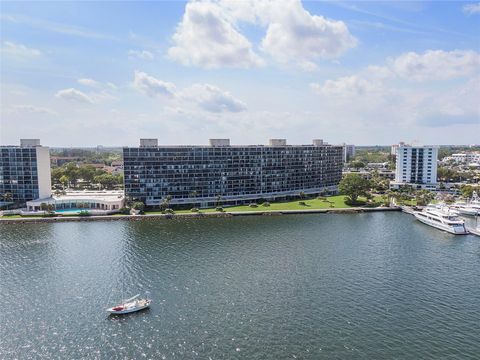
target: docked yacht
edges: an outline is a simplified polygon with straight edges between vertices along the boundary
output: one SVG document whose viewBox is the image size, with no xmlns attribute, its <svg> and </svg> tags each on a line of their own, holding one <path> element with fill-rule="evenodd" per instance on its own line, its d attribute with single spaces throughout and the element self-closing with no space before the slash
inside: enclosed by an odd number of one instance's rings
<svg viewBox="0 0 480 360">
<path fill-rule="evenodd" d="M 473 195 L 471 199 L 467 202 L 464 201 L 455 203 L 450 207 L 462 215 L 466 215 L 475 216 L 480 215 L 480 198 L 479 198 L 477 193 L 473 191 Z"/>
<path fill-rule="evenodd" d="M 450 210 L 446 207 L 431 206 L 429 205 L 421 211 L 414 212 L 414 216 L 421 222 L 426 224 L 448 232 L 454 234 L 469 234 L 465 226 L 465 222 L 458 217 L 456 212 Z"/>
</svg>

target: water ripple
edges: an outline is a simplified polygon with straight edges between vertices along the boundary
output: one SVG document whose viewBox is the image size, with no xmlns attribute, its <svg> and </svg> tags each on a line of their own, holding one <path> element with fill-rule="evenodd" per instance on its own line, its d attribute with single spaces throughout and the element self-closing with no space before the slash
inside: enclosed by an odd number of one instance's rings
<svg viewBox="0 0 480 360">
<path fill-rule="evenodd" d="M 45 359 L 85 358 L 92 359 L 347 359 L 478 358 L 480 351 L 480 241 L 472 236 L 455 237 L 425 226 L 402 214 L 322 215 L 154 221 L 0 225 L 0 358 Z M 152 309 L 125 317 L 108 317 L 103 309 L 122 298 L 137 293 L 146 294 L 154 299 Z"/>
</svg>

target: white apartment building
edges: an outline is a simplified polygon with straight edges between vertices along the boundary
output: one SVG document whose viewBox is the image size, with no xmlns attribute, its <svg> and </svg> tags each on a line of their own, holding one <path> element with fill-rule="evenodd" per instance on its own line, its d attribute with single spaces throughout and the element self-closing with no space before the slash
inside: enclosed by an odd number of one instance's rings
<svg viewBox="0 0 480 360">
<path fill-rule="evenodd" d="M 0 195 L 9 194 L 11 198 L 10 202 L 21 203 L 38 198 L 43 198 L 51 196 L 51 182 L 50 159 L 49 148 L 40 145 L 40 139 L 20 139 L 20 146 L 0 146 Z"/>
<path fill-rule="evenodd" d="M 346 162 L 355 156 L 356 152 L 356 150 L 355 145 L 349 145 L 345 143 L 344 142 L 341 146 L 343 147 L 343 160 L 344 164 Z"/>
<path fill-rule="evenodd" d="M 395 144 L 391 146 L 391 155 L 396 156 L 397 154 L 398 148 L 402 146 L 405 146 L 405 143 L 403 142 L 398 143 L 400 144 Z"/>
<path fill-rule="evenodd" d="M 398 146 L 396 150 L 396 162 L 395 181 L 391 183 L 391 188 L 394 189 L 405 185 L 414 187 L 418 189 L 426 189 L 433 190 L 437 188 L 437 170 L 438 146 L 412 146 L 403 144 Z"/>
</svg>

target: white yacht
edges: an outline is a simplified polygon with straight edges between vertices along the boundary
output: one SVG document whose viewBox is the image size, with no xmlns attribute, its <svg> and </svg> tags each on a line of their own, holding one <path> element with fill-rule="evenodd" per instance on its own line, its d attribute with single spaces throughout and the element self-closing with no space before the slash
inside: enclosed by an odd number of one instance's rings
<svg viewBox="0 0 480 360">
<path fill-rule="evenodd" d="M 441 208 L 437 206 L 431 206 L 429 205 L 421 211 L 414 212 L 414 216 L 420 221 L 426 224 L 448 232 L 454 234 L 469 234 L 465 226 L 465 222 L 459 218 L 458 219 L 457 213 L 452 211 L 445 207 Z"/>
<path fill-rule="evenodd" d="M 466 215 L 475 216 L 480 215 L 480 198 L 479 198 L 477 193 L 473 191 L 473 195 L 471 199 L 467 202 L 463 201 L 454 203 L 451 207 L 452 208 L 460 214 L 462 215 Z"/>
</svg>

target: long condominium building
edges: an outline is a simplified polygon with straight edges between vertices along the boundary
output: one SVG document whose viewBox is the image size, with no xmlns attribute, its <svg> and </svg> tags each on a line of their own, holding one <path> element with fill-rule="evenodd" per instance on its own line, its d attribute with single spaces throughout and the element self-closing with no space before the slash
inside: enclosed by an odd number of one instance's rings
<svg viewBox="0 0 480 360">
<path fill-rule="evenodd" d="M 404 185 L 412 186 L 418 188 L 430 189 L 432 190 L 437 188 L 437 170 L 438 146 L 413 146 L 401 144 L 396 148 L 396 162 L 395 181 L 391 183 L 391 188 L 397 188 Z"/>
<path fill-rule="evenodd" d="M 49 148 L 40 145 L 40 140 L 36 139 L 21 139 L 20 146 L 0 146 L 0 201 L 19 203 L 24 203 L 31 200 L 39 198 L 48 198 L 51 194 L 51 182 L 50 161 Z"/>
<path fill-rule="evenodd" d="M 123 147 L 125 188 L 125 196 L 139 199 L 151 206 L 157 206 L 164 199 L 170 195 L 172 204 L 200 204 L 204 206 L 215 203 L 220 196 L 223 202 L 232 204 L 259 199 L 271 199 L 296 195 L 300 193 L 313 194 L 324 192 L 335 192 L 342 175 L 342 146 L 325 145 L 322 140 L 314 140 L 312 145 L 287 145 L 286 139 L 271 139 L 268 145 L 247 145 L 231 146 L 229 139 L 210 139 L 210 146 L 158 146 L 158 139 L 140 139 L 140 147 Z"/>
</svg>

